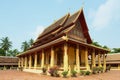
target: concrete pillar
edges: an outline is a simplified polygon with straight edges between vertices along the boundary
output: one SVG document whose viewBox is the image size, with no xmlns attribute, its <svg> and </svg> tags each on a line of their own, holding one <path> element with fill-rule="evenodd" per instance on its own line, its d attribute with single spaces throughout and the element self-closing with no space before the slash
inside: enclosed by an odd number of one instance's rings
<svg viewBox="0 0 120 80">
<path fill-rule="evenodd" d="M 36 51 L 34 58 L 35 56 L 34 60 L 35 58 L 34 63 L 34 67 L 36 70 L 37 64 L 37 53 Z"/>
<path fill-rule="evenodd" d="M 32 57 L 33 56 L 29 55 L 29 70 L 32 66 Z"/>
<path fill-rule="evenodd" d="M 53 67 L 54 65 L 54 50 L 52 46 L 51 49 L 51 56 L 50 67 Z"/>
<path fill-rule="evenodd" d="M 80 63 L 79 59 L 80 61 L 79 56 L 79 45 L 77 45 L 76 52 L 76 61 L 77 71 L 79 74 L 80 70 Z"/>
<path fill-rule="evenodd" d="M 103 54 L 103 64 L 104 72 L 106 69 L 106 61 L 105 54 Z"/>
<path fill-rule="evenodd" d="M 64 45 L 64 71 L 68 71 L 68 46 L 66 42 Z"/>
<path fill-rule="evenodd" d="M 100 55 L 101 55 L 99 51 L 98 53 L 98 67 L 102 67 L 101 62 L 101 60 Z"/>
<path fill-rule="evenodd" d="M 42 59 L 41 66 L 43 69 L 44 65 L 44 50 L 42 50 Z"/>
<path fill-rule="evenodd" d="M 93 49 L 92 56 L 92 68 L 95 67 L 96 67 L 96 63 L 95 56 L 95 49 Z"/>
<path fill-rule="evenodd" d="M 86 46 L 85 51 L 85 65 L 88 71 L 89 70 L 90 70 L 89 64 L 88 61 L 88 50 Z"/>
</svg>

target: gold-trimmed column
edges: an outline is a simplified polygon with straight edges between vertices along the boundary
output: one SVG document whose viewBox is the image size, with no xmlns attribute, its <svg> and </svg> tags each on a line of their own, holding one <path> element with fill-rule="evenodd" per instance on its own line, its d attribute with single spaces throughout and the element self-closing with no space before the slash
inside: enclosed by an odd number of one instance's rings
<svg viewBox="0 0 120 80">
<path fill-rule="evenodd" d="M 85 51 L 85 65 L 87 69 L 87 70 L 91 70 L 90 69 L 88 61 L 88 48 L 86 46 Z"/>
<path fill-rule="evenodd" d="M 18 66 L 20 69 L 21 65 L 21 58 L 19 56 Z"/>
<path fill-rule="evenodd" d="M 120 71 L 120 64 L 118 64 L 118 68 Z"/>
<path fill-rule="evenodd" d="M 51 49 L 51 56 L 50 67 L 53 67 L 54 65 L 54 50 L 52 46 Z"/>
<path fill-rule="evenodd" d="M 34 58 L 35 56 L 34 60 L 35 58 L 34 63 L 34 69 L 36 69 L 37 65 L 37 52 L 35 52 L 35 55 Z"/>
<path fill-rule="evenodd" d="M 101 67 L 102 66 L 101 63 L 100 55 L 101 55 L 99 51 L 98 53 L 98 66 Z"/>
<path fill-rule="evenodd" d="M 80 65 L 79 52 L 79 45 L 77 43 L 76 54 L 76 61 L 77 71 L 79 74 L 80 70 Z"/>
<path fill-rule="evenodd" d="M 25 68 L 27 68 L 27 56 L 25 56 Z"/>
<path fill-rule="evenodd" d="M 32 57 L 30 53 L 29 58 L 29 70 L 32 66 Z"/>
<path fill-rule="evenodd" d="M 92 54 L 92 68 L 95 67 L 96 67 L 96 63 L 95 56 L 95 49 L 93 49 Z"/>
<path fill-rule="evenodd" d="M 64 71 L 68 71 L 68 52 L 67 49 L 68 51 L 68 46 L 66 42 L 64 45 Z"/>
<path fill-rule="evenodd" d="M 103 55 L 103 66 L 105 72 L 106 69 L 106 61 L 105 52 Z"/>
<path fill-rule="evenodd" d="M 23 62 L 23 56 L 21 59 L 21 67 L 23 67 L 24 63 L 23 65 L 24 60 Z"/>
<path fill-rule="evenodd" d="M 42 59 L 41 66 L 43 69 L 44 65 L 44 56 L 45 58 L 44 54 L 44 50 L 42 50 Z"/>
</svg>

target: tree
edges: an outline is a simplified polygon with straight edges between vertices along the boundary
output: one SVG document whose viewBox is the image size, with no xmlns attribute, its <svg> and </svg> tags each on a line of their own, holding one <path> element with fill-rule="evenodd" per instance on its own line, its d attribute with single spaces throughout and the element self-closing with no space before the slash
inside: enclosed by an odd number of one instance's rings
<svg viewBox="0 0 120 80">
<path fill-rule="evenodd" d="M 103 47 L 97 42 L 92 41 L 92 44 L 98 47 Z"/>
<path fill-rule="evenodd" d="M 0 56 L 5 56 L 5 51 L 4 50 L 0 48 Z"/>
<path fill-rule="evenodd" d="M 31 47 L 34 41 L 32 38 L 29 40 L 29 47 Z"/>
<path fill-rule="evenodd" d="M 8 56 L 12 56 L 15 57 L 18 53 L 19 55 L 19 51 L 16 49 L 12 50 L 9 50 L 8 52 Z"/>
<path fill-rule="evenodd" d="M 23 42 L 22 41 L 22 45 L 21 48 L 23 52 L 27 50 L 29 47 L 29 45 L 27 41 Z"/>
<path fill-rule="evenodd" d="M 120 53 L 120 48 L 113 48 L 111 53 Z"/>
<path fill-rule="evenodd" d="M 7 37 L 4 38 L 4 36 L 1 40 L 0 38 L 1 42 L 0 45 L 3 50 L 5 51 L 5 55 L 7 55 L 7 51 L 12 47 L 12 42 L 8 40 L 10 39 Z"/>
</svg>

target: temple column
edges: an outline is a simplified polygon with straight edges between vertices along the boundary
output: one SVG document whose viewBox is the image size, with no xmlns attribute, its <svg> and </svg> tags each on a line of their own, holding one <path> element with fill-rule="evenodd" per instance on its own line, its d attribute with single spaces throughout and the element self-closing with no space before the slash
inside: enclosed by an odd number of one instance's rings
<svg viewBox="0 0 120 80">
<path fill-rule="evenodd" d="M 34 60 L 35 58 L 34 63 L 34 69 L 36 69 L 37 65 L 37 53 L 36 51 L 34 58 L 35 56 Z"/>
<path fill-rule="evenodd" d="M 20 69 L 21 65 L 21 59 L 19 58 L 18 66 Z"/>
<path fill-rule="evenodd" d="M 103 64 L 104 72 L 106 69 L 106 61 L 105 54 L 103 54 Z"/>
<path fill-rule="evenodd" d="M 41 62 L 42 60 L 41 65 L 42 69 L 44 66 L 44 50 L 42 50 L 42 59 Z"/>
<path fill-rule="evenodd" d="M 96 67 L 96 63 L 95 56 L 95 49 L 93 49 L 92 56 L 92 68 L 95 67 Z"/>
<path fill-rule="evenodd" d="M 21 59 L 21 67 L 23 67 L 23 56 Z"/>
<path fill-rule="evenodd" d="M 101 64 L 100 53 L 99 51 L 98 56 L 98 66 L 101 67 L 102 65 Z"/>
<path fill-rule="evenodd" d="M 25 58 L 25 68 L 27 68 L 27 55 Z"/>
<path fill-rule="evenodd" d="M 52 46 L 51 49 L 51 56 L 50 67 L 53 67 L 54 65 L 54 50 Z"/>
<path fill-rule="evenodd" d="M 76 52 L 76 61 L 77 71 L 79 74 L 80 70 L 80 63 L 79 59 L 80 61 L 79 56 L 79 45 L 77 45 Z"/>
<path fill-rule="evenodd" d="M 64 45 L 64 71 L 68 71 L 68 46 L 66 42 Z"/>
<path fill-rule="evenodd" d="M 29 58 L 29 70 L 32 66 L 32 57 L 30 53 Z"/>
<path fill-rule="evenodd" d="M 120 64 L 118 64 L 118 68 L 120 71 Z"/>
<path fill-rule="evenodd" d="M 85 51 L 85 65 L 88 71 L 89 70 L 90 70 L 89 64 L 88 61 L 88 50 L 86 46 Z"/>
</svg>

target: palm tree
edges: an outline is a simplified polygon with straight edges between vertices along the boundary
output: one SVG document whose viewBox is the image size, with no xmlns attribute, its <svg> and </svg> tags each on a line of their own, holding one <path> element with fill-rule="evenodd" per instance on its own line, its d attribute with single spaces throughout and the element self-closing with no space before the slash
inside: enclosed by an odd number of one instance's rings
<svg viewBox="0 0 120 80">
<path fill-rule="evenodd" d="M 19 55 L 19 51 L 16 49 L 12 50 L 9 50 L 8 52 L 8 56 L 12 56 L 15 57 L 18 53 Z"/>
<path fill-rule="evenodd" d="M 29 46 L 31 47 L 34 41 L 32 38 L 29 40 Z"/>
<path fill-rule="evenodd" d="M 5 55 L 7 56 L 7 52 L 12 46 L 12 42 L 8 40 L 10 39 L 7 37 L 4 38 L 4 36 L 1 40 L 0 38 L 1 42 L 0 45 L 3 50 L 5 51 Z"/>
<path fill-rule="evenodd" d="M 27 50 L 29 47 L 29 45 L 27 41 L 23 42 L 22 41 L 22 45 L 21 48 L 23 52 Z"/>
<path fill-rule="evenodd" d="M 0 56 L 5 56 L 5 51 L 4 50 L 0 48 Z"/>
</svg>

